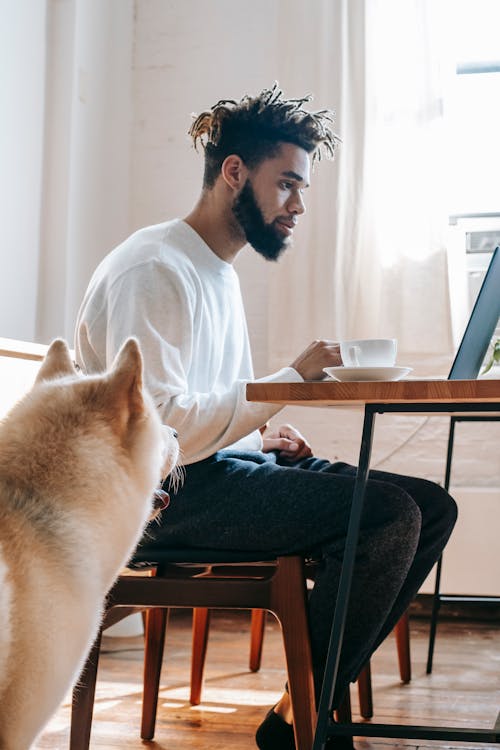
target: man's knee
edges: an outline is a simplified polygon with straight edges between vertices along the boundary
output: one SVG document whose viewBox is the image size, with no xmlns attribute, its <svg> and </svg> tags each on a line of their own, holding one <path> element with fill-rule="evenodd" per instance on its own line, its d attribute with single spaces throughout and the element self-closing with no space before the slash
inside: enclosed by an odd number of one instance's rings
<svg viewBox="0 0 500 750">
<path fill-rule="evenodd" d="M 366 505 L 370 518 L 369 524 L 372 531 L 376 536 L 378 531 L 384 538 L 384 544 L 395 549 L 405 547 L 409 549 L 416 548 L 422 527 L 422 515 L 418 506 L 410 495 L 403 488 L 384 482 L 377 482 L 375 486 L 367 487 Z"/>
<path fill-rule="evenodd" d="M 451 529 L 455 524 L 458 514 L 458 508 L 456 503 L 452 496 L 443 488 L 435 483 L 435 496 L 436 508 L 445 526 Z"/>
<path fill-rule="evenodd" d="M 454 526 L 457 519 L 458 511 L 457 504 L 451 495 L 441 486 L 435 482 L 428 480 L 422 479 L 418 481 L 418 489 L 415 493 L 415 498 L 421 509 L 424 524 L 431 524 L 437 528 L 442 529 L 443 533 L 450 533 Z"/>
</svg>

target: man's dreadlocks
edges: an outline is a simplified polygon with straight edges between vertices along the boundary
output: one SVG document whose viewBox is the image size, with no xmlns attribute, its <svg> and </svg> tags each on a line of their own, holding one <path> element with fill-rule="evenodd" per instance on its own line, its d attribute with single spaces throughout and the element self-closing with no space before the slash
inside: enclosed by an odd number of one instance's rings
<svg viewBox="0 0 500 750">
<path fill-rule="evenodd" d="M 323 153 L 329 158 L 333 158 L 339 139 L 332 129 L 334 118 L 330 110 L 308 112 L 302 106 L 313 98 L 309 96 L 297 99 L 284 99 L 276 82 L 271 89 L 265 89 L 256 97 L 245 95 L 239 102 L 232 100 L 221 100 L 210 109 L 196 116 L 189 131 L 195 147 L 202 145 L 205 155 L 204 188 L 211 188 L 219 175 L 223 160 L 230 154 L 237 154 L 249 168 L 254 168 L 263 160 L 277 155 L 281 143 L 292 143 L 311 153 L 313 162 L 321 160 Z"/>
</svg>

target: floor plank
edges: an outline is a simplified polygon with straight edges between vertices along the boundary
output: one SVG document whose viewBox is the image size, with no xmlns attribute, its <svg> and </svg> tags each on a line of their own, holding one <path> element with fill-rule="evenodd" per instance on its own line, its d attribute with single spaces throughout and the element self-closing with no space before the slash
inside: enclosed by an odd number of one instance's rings
<svg viewBox="0 0 500 750">
<path fill-rule="evenodd" d="M 147 747 L 153 750 L 218 750 L 225 748 L 244 750 L 254 748 L 254 732 L 266 711 L 279 697 L 285 677 L 284 664 L 279 627 L 272 617 L 268 617 L 263 656 L 263 666 L 259 673 L 248 672 L 249 613 L 219 612 L 214 615 L 208 649 L 205 681 L 201 706 L 191 707 L 188 701 L 191 640 L 189 612 L 178 610 L 172 614 L 167 636 L 155 742 L 142 742 L 139 736 L 143 650 L 141 638 L 104 638 L 100 664 L 91 743 L 91 750 L 129 750 Z M 450 621 L 440 625 L 433 675 L 425 675 L 428 624 L 425 620 L 415 619 L 411 622 L 412 682 L 403 686 L 398 679 L 395 642 L 391 636 L 382 646 L 372 661 L 375 721 L 403 723 L 492 727 L 496 721 L 500 704 L 500 629 L 497 623 L 464 622 Z M 499 745 L 451 743 L 359 738 L 355 745 L 362 750 L 395 750 L 399 748 L 483 748 L 489 750 Z M 69 699 L 60 709 L 32 750 L 67 750 L 69 734 Z M 352 692 L 353 709 L 357 711 L 357 696 L 354 686 Z"/>
</svg>

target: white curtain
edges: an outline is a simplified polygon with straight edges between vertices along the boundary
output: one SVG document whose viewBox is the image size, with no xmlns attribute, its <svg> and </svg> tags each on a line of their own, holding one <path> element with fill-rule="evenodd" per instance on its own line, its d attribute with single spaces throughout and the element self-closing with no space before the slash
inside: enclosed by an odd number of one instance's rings
<svg viewBox="0 0 500 750">
<path fill-rule="evenodd" d="M 0 336 L 47 342 L 58 335 L 72 340 L 76 314 L 92 270 L 106 252 L 129 232 L 129 189 L 131 80 L 134 0 L 21 0 L 0 0 L 0 59 L 4 73 L 0 95 L 2 110 L 0 137 L 2 226 L 0 294 Z"/>
<path fill-rule="evenodd" d="M 309 58 L 290 59 L 294 78 L 315 82 L 315 104 L 332 106 L 337 110 L 337 130 L 343 141 L 334 164 L 319 163 L 308 199 L 309 215 L 297 233 L 296 246 L 283 266 L 272 273 L 272 298 L 288 302 L 274 311 L 270 324 L 270 351 L 276 364 L 319 335 L 331 338 L 397 336 L 401 353 L 448 353 L 452 347 L 446 246 L 445 167 L 443 132 L 443 83 L 447 73 L 441 54 L 443 5 L 432 0 L 316 0 L 313 7 L 321 15 L 313 60 Z M 298 4 L 287 18 L 296 39 L 307 25 L 308 8 Z"/>
<path fill-rule="evenodd" d="M 77 312 L 92 271 L 108 249 L 127 235 L 129 226 L 130 92 L 133 28 L 133 0 L 50 0 L 47 24 L 48 46 L 45 126 L 46 130 L 43 192 L 44 206 L 40 242 L 40 269 L 36 338 L 44 342 L 61 334 L 71 341 Z"/>
</svg>

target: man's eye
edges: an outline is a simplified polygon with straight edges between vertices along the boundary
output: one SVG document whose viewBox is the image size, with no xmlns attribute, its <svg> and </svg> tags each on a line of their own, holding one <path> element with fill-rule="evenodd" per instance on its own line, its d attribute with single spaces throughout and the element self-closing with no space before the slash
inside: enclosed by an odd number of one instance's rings
<svg viewBox="0 0 500 750">
<path fill-rule="evenodd" d="M 281 189 L 288 190 L 292 189 L 293 185 L 291 182 L 286 181 L 282 181 L 280 184 Z"/>
</svg>

